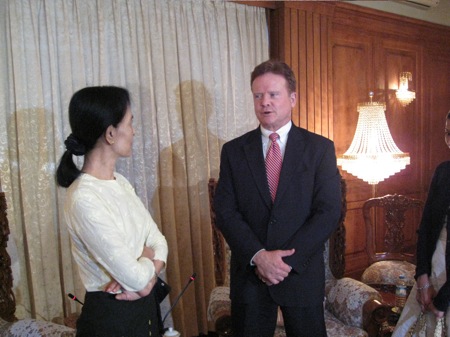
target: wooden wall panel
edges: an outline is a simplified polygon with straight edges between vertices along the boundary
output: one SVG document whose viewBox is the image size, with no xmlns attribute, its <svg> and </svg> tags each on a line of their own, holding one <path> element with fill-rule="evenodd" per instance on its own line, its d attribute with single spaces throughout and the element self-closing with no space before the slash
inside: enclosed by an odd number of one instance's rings
<svg viewBox="0 0 450 337">
<path fill-rule="evenodd" d="M 450 88 L 450 53 L 445 58 L 433 56 L 429 58 L 426 75 L 427 79 L 426 91 L 429 91 L 429 101 L 427 101 L 424 109 L 423 120 L 425 121 L 423 138 L 429 141 L 429 151 L 425 151 L 423 166 L 424 180 L 427 184 L 424 188 L 428 188 L 428 183 L 431 179 L 432 174 L 437 165 L 445 160 L 450 160 L 450 151 L 444 141 L 444 131 L 446 115 L 450 112 L 450 104 L 449 100 Z"/>
<path fill-rule="evenodd" d="M 333 85 L 334 129 L 334 139 L 337 154 L 342 154 L 347 150 L 353 139 L 359 115 L 357 111 L 357 103 L 369 100 L 369 91 L 373 90 L 371 78 L 372 70 L 372 47 L 371 40 L 358 35 L 338 34 L 333 37 L 331 52 Z M 347 273 L 353 272 L 353 266 L 367 265 L 367 255 L 365 251 L 365 233 L 359 193 L 354 193 L 354 184 L 362 185 L 358 179 L 341 170 L 343 175 L 347 182 L 348 189 L 347 194 L 347 213 L 346 224 L 351 223 L 351 226 L 346 225 L 347 229 L 346 236 L 347 241 L 346 254 Z M 372 192 L 369 184 L 363 183 L 364 190 L 356 188 L 361 191 L 365 191 L 364 198 Z"/>
<path fill-rule="evenodd" d="M 334 115 L 333 125 L 338 126 L 334 131 L 334 139 L 336 148 L 336 152 L 342 154 L 347 150 L 353 139 L 358 119 L 357 103 L 369 100 L 369 91 L 372 90 L 370 81 L 372 65 L 371 59 L 372 49 L 371 45 L 365 40 L 349 39 L 349 36 L 339 36 L 334 39 L 331 52 L 332 56 L 333 99 Z"/>
<path fill-rule="evenodd" d="M 301 10 L 282 6 L 278 9 L 272 12 L 270 17 L 271 57 L 282 59 L 291 66 L 296 75 L 298 102 L 293 111 L 293 121 L 296 125 L 333 139 L 332 119 L 333 113 L 330 91 L 331 86 L 328 61 L 329 57 L 328 51 L 329 31 L 329 13 L 321 11 L 313 11 L 322 8 L 309 4 Z"/>
<path fill-rule="evenodd" d="M 401 190 L 406 194 L 410 195 L 421 191 L 420 178 L 420 167 L 421 157 L 420 146 L 421 138 L 420 111 L 419 107 L 422 103 L 422 96 L 417 93 L 416 99 L 406 107 L 402 106 L 396 97 L 399 81 L 400 72 L 408 71 L 413 74 L 413 80 L 410 84 L 412 90 L 417 91 L 422 77 L 422 55 L 420 45 L 381 37 L 377 39 L 378 45 L 374 48 L 375 72 L 375 86 L 382 101 L 386 102 L 386 118 L 394 141 L 399 149 L 410 154 L 411 162 L 405 169 L 386 180 L 386 183 L 380 183 L 378 188 L 379 196 Z"/>
<path fill-rule="evenodd" d="M 334 140 L 337 154 L 342 155 L 351 144 L 358 120 L 357 103 L 368 101 L 368 91 L 375 91 L 375 99 L 386 103 L 386 116 L 394 141 L 401 150 L 410 153 L 411 163 L 406 169 L 380 183 L 374 187 L 347 173 L 342 172 L 347 182 L 347 215 L 345 223 L 347 228 L 346 273 L 350 276 L 358 277 L 367 265 L 365 233 L 362 211 L 363 202 L 373 196 L 398 193 L 425 200 L 432 173 L 437 164 L 450 158 L 450 152 L 443 140 L 444 118 L 450 107 L 450 28 L 341 2 L 299 2 L 287 1 L 277 3 L 274 9 L 270 10 L 271 57 L 282 59 L 294 69 L 298 83 L 298 104 L 293 113 L 293 120 L 295 124 Z M 416 100 L 406 107 L 401 106 L 394 95 L 398 86 L 399 74 L 404 71 L 412 71 L 413 79 L 409 86 L 416 91 Z M 413 220 L 406 230 L 407 243 L 413 251 L 416 238 L 415 230 L 420 214 L 414 214 L 409 217 Z M 381 234 L 384 230 L 383 224 L 379 224 L 377 242 L 381 244 Z"/>
</svg>

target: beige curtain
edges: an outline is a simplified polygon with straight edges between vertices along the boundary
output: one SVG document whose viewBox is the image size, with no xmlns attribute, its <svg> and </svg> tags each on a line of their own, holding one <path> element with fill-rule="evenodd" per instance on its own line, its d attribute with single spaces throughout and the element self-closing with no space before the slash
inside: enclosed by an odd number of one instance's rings
<svg viewBox="0 0 450 337">
<path fill-rule="evenodd" d="M 220 148 L 223 143 L 257 126 L 253 111 L 249 80 L 250 72 L 256 64 L 268 58 L 268 35 L 264 9 L 219 1 L 185 0 L 7 0 L 0 2 L 0 151 L 0 177 L 2 189 L 6 193 L 11 234 L 8 247 L 12 260 L 18 317 L 34 317 L 47 320 L 81 310 L 80 306 L 66 297 L 69 292 L 83 298 L 84 291 L 70 253 L 70 241 L 61 213 L 65 190 L 56 186 L 54 176 L 59 159 L 64 150 L 63 142 L 70 132 L 66 107 L 73 92 L 85 86 L 96 85 L 115 85 L 127 87 L 131 93 L 136 133 L 132 157 L 119 162 L 117 169 L 129 179 L 168 239 L 170 252 L 166 276 L 172 287 L 171 301 L 179 294 L 194 271 L 198 276 L 174 309 L 174 326 L 185 337 L 207 331 L 206 310 L 210 292 L 214 286 L 213 260 L 207 189 L 208 177 L 218 177 Z"/>
</svg>

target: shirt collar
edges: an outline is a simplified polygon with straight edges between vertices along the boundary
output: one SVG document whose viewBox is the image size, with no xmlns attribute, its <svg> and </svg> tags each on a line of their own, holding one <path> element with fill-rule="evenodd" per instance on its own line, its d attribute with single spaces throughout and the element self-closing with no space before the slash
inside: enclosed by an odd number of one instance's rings
<svg viewBox="0 0 450 337">
<path fill-rule="evenodd" d="M 261 131 L 263 136 L 267 138 L 268 139 L 271 133 L 272 134 L 274 132 L 278 133 L 280 142 L 285 143 L 287 138 L 287 136 L 292 126 L 292 121 L 289 121 L 289 122 L 277 130 L 275 131 L 271 131 L 266 129 L 262 126 L 260 126 Z"/>
</svg>

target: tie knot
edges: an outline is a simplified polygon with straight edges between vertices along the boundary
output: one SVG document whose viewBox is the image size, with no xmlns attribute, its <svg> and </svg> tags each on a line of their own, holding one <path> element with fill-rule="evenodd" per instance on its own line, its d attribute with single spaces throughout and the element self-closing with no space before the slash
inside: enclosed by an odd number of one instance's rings
<svg viewBox="0 0 450 337">
<path fill-rule="evenodd" d="M 276 141 L 279 137 L 280 136 L 276 133 L 271 133 L 269 137 L 272 142 L 276 142 Z"/>
</svg>

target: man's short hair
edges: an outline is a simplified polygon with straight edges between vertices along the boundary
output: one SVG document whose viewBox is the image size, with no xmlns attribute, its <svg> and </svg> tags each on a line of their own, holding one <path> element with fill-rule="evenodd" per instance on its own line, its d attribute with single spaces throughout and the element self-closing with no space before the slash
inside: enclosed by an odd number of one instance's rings
<svg viewBox="0 0 450 337">
<path fill-rule="evenodd" d="M 295 76 L 291 68 L 285 63 L 281 61 L 277 60 L 268 60 L 256 66 L 251 74 L 251 85 L 253 84 L 254 80 L 258 77 L 267 73 L 271 73 L 283 76 L 286 80 L 288 85 L 288 89 L 290 93 L 296 92 L 296 81 Z"/>
</svg>

